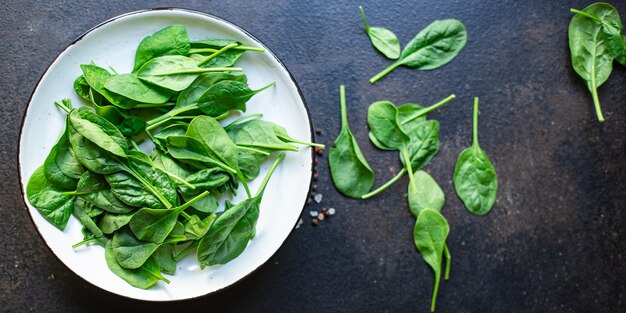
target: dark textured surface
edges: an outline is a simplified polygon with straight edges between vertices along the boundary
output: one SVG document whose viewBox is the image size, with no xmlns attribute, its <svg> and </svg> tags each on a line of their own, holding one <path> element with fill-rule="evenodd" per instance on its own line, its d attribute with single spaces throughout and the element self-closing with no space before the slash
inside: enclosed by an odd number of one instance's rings
<svg viewBox="0 0 626 313">
<path fill-rule="evenodd" d="M 148 7 L 178 6 L 205 11 L 234 22 L 255 35 L 280 57 L 299 83 L 309 104 L 315 127 L 324 129 L 317 141 L 330 145 L 339 130 L 338 84 L 346 84 L 351 126 L 377 176 L 377 186 L 393 176 L 399 168 L 395 153 L 378 152 L 367 140 L 366 105 L 376 100 L 430 104 L 454 92 L 459 98 L 431 115 L 441 121 L 442 150 L 426 169 L 442 184 L 448 200 L 443 211 L 452 226 L 448 244 L 453 256 L 451 279 L 441 285 L 437 312 L 626 312 L 626 142 L 626 90 L 626 70 L 618 65 L 599 93 L 607 121 L 603 124 L 596 122 L 591 97 L 571 67 L 566 39 L 571 7 L 584 8 L 588 1 L 430 1 L 385 4 L 363 3 L 371 25 L 392 28 L 403 44 L 434 19 L 456 17 L 465 23 L 470 37 L 467 46 L 453 62 L 436 71 L 424 72 L 401 68 L 371 87 L 367 79 L 391 63 L 373 50 L 363 31 L 356 3 L 345 1 L 141 1 L 110 1 L 104 6 L 95 1 L 34 2 L 1 1 L 0 40 L 1 149 L 0 286 L 0 312 L 428 312 L 433 276 L 411 244 L 413 221 L 405 204 L 406 179 L 370 201 L 349 200 L 336 193 L 329 179 L 326 158 L 320 159 L 320 189 L 324 202 L 305 208 L 302 227 L 294 231 L 281 250 L 253 275 L 224 292 L 192 301 L 158 304 L 130 300 L 104 292 L 74 275 L 51 254 L 37 235 L 20 198 L 16 159 L 19 124 L 34 84 L 58 52 L 81 33 L 112 16 Z M 471 98 L 481 96 L 480 143 L 495 163 L 500 185 L 497 203 L 490 215 L 480 218 L 468 214 L 454 194 L 451 178 L 458 153 L 471 142 Z M 338 215 L 316 228 L 309 226 L 308 210 L 334 206 Z M 626 3 L 615 3 L 619 11 L 626 15 Z"/>
</svg>

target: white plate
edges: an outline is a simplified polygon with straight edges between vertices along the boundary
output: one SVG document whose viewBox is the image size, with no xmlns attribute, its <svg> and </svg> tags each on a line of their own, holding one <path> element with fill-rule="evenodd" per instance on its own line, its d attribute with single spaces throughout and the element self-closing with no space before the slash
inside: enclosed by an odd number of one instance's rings
<svg viewBox="0 0 626 313">
<path fill-rule="evenodd" d="M 33 93 L 23 120 L 19 146 L 19 165 L 22 194 L 31 175 L 43 162 L 59 136 L 64 124 L 65 114 L 54 106 L 53 101 L 68 97 L 76 104 L 83 103 L 73 90 L 73 80 L 81 74 L 80 65 L 94 61 L 102 67 L 111 66 L 121 73 L 131 72 L 136 47 L 143 38 L 171 24 L 178 23 L 186 26 L 191 40 L 198 40 L 206 38 L 225 38 L 238 40 L 245 45 L 263 47 L 265 53 L 247 52 L 237 63 L 248 77 L 251 88 L 255 89 L 274 81 L 276 86 L 254 96 L 248 103 L 248 111 L 244 114 L 263 113 L 263 118 L 284 126 L 292 137 L 303 140 L 312 141 L 310 118 L 303 98 L 295 82 L 285 67 L 268 48 L 238 26 L 211 15 L 182 9 L 161 9 L 133 12 L 109 20 L 93 28 L 65 49 L 54 61 L 43 75 Z M 260 215 L 256 228 L 256 235 L 242 254 L 228 264 L 200 269 L 194 255 L 189 255 L 179 263 L 176 275 L 166 275 L 171 281 L 170 285 L 160 282 L 148 291 L 132 287 L 109 270 L 104 259 L 104 249 L 98 246 L 92 246 L 74 251 L 71 246 L 82 239 L 80 223 L 72 216 L 65 231 L 61 232 L 45 220 L 23 195 L 29 213 L 42 238 L 54 254 L 71 270 L 89 282 L 107 291 L 131 298 L 155 301 L 165 301 L 187 299 L 209 294 L 226 287 L 245 277 L 266 262 L 279 248 L 297 223 L 311 183 L 313 154 L 310 148 L 303 147 L 297 152 L 290 152 L 275 172 L 268 185 L 260 209 Z M 266 161 L 259 177 L 250 184 L 251 191 L 255 192 L 270 164 Z M 236 200 L 240 200 L 245 193 L 240 192 Z"/>
</svg>

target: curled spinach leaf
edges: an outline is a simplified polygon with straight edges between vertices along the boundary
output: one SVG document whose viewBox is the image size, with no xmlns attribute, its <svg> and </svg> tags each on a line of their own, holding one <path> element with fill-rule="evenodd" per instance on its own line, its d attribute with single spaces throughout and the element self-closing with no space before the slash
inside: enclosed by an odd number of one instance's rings
<svg viewBox="0 0 626 313">
<path fill-rule="evenodd" d="M 385 28 L 379 27 L 370 27 L 366 19 L 363 8 L 360 5 L 359 7 L 362 19 L 365 25 L 366 31 L 368 35 L 373 46 L 386 57 L 390 59 L 397 59 L 400 55 L 400 44 L 395 34 L 389 30 Z"/>
</svg>

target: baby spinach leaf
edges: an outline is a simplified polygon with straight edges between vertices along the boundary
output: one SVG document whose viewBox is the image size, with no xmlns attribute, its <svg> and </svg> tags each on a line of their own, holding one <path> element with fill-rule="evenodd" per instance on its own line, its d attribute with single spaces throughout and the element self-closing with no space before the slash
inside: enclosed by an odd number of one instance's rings
<svg viewBox="0 0 626 313">
<path fill-rule="evenodd" d="M 116 259 L 120 266 L 129 269 L 137 269 L 143 265 L 159 246 L 157 243 L 149 242 L 144 242 L 137 239 L 128 228 L 123 228 L 115 232 L 111 243 Z"/>
<path fill-rule="evenodd" d="M 153 255 L 154 260 L 157 262 L 160 267 L 161 271 L 167 274 L 174 275 L 176 271 L 177 264 L 174 257 L 175 249 L 175 245 L 171 244 L 164 244 L 157 249 Z"/>
<path fill-rule="evenodd" d="M 195 187 L 195 190 L 185 186 L 181 186 L 180 190 L 183 195 L 192 196 L 196 195 L 204 191 L 211 191 L 224 184 L 230 179 L 230 176 L 221 169 L 219 168 L 207 168 L 191 174 L 185 178 L 189 183 Z"/>
<path fill-rule="evenodd" d="M 124 214 L 114 214 L 105 212 L 99 220 L 98 225 L 104 234 L 111 234 L 120 229 L 129 223 L 135 212 L 128 213 Z"/>
<path fill-rule="evenodd" d="M 222 162 L 232 168 L 238 171 L 237 158 L 237 148 L 224 129 L 214 118 L 207 116 L 198 116 L 191 121 L 187 130 L 186 136 L 194 139 L 203 144 L 209 155 Z"/>
<path fill-rule="evenodd" d="M 490 211 L 496 200 L 498 184 L 495 170 L 488 156 L 480 147 L 478 141 L 478 97 L 474 100 L 473 123 L 473 141 L 472 146 L 462 151 L 457 161 L 454 173 L 453 181 L 457 195 L 463 202 L 466 208 L 472 213 L 476 215 L 485 215 Z"/>
<path fill-rule="evenodd" d="M 412 169 L 417 170 L 428 164 L 433 157 L 438 153 L 440 147 L 439 134 L 439 122 L 435 120 L 429 120 L 427 121 L 419 122 L 414 125 L 408 125 L 412 127 L 407 133 L 410 139 L 409 141 L 408 148 L 410 155 L 411 165 Z M 404 157 L 400 155 L 401 160 L 404 164 Z"/>
<path fill-rule="evenodd" d="M 571 9 L 572 12 L 590 19 L 601 25 L 602 37 L 609 53 L 621 63 L 626 57 L 625 43 L 622 35 L 623 27 L 617 10 L 611 4 L 599 2 L 601 3 L 595 3 L 589 6 L 582 11 Z"/>
<path fill-rule="evenodd" d="M 109 174 L 124 170 L 124 166 L 110 153 L 101 148 L 97 145 L 80 134 L 75 130 L 71 123 L 68 125 L 69 133 L 69 137 L 74 155 L 79 162 L 87 169 L 96 173 L 103 174 Z"/>
<path fill-rule="evenodd" d="M 258 148 L 265 150 L 286 150 L 297 151 L 297 147 L 286 143 L 278 137 L 273 123 L 255 119 L 232 126 L 227 132 L 231 139 L 239 146 Z"/>
<path fill-rule="evenodd" d="M 199 242 L 197 249 L 197 258 L 202 268 L 213 265 L 224 264 L 239 256 L 243 251 L 251 238 L 255 235 L 255 228 L 259 213 L 259 207 L 266 187 L 269 179 L 277 166 L 284 158 L 284 154 L 280 154 L 269 170 L 255 196 L 245 200 L 230 208 L 220 215 Z"/>
<path fill-rule="evenodd" d="M 575 71 L 585 82 L 592 95 L 597 117 L 600 122 L 604 121 L 597 92 L 597 88 L 603 84 L 609 77 L 612 71 L 613 57 L 608 50 L 603 37 L 601 25 L 588 17 L 576 14 L 572 19 L 569 25 L 569 45 L 571 54 L 572 64 Z M 591 6 L 583 10 L 583 12 L 595 10 L 598 6 L 593 3 Z"/>
<path fill-rule="evenodd" d="M 112 240 L 109 240 L 105 247 L 105 256 L 106 262 L 110 270 L 119 277 L 131 285 L 137 288 L 146 289 L 150 288 L 160 280 L 162 280 L 168 283 L 170 282 L 158 273 L 159 265 L 153 259 L 149 259 L 143 266 L 135 269 L 128 269 L 121 266 L 117 260 L 115 252 L 112 244 Z"/>
<path fill-rule="evenodd" d="M 81 201 L 74 201 L 73 212 L 74 215 L 89 232 L 95 236 L 93 237 L 102 237 L 103 233 L 96 224 L 87 212 L 85 207 L 89 204 Z"/>
<path fill-rule="evenodd" d="M 100 96 L 104 97 L 107 101 L 116 106 L 125 109 L 129 109 L 134 107 L 138 104 L 137 102 L 122 96 L 111 93 L 105 88 L 106 82 L 114 75 L 107 71 L 107 70 L 92 64 L 82 64 L 80 66 L 83 72 L 83 75 L 86 81 L 91 87 L 90 94 L 90 98 L 95 104 L 102 105 L 101 101 L 97 100 L 93 91 L 97 92 Z"/>
<path fill-rule="evenodd" d="M 33 173 L 28 182 L 26 188 L 26 193 L 28 200 L 42 215 L 49 222 L 61 230 L 66 226 L 73 209 L 73 197 L 64 193 L 61 189 L 52 185 L 46 178 L 43 165 Z"/>
<path fill-rule="evenodd" d="M 235 44 L 236 46 L 222 52 L 200 66 L 207 67 L 222 67 L 233 66 L 244 53 L 247 49 L 241 49 L 244 48 L 253 48 L 242 46 L 240 42 L 234 40 L 218 39 L 208 39 L 200 41 L 192 42 L 192 48 L 189 56 L 199 61 L 203 61 L 206 57 L 204 54 L 210 53 L 211 54 L 215 53 L 227 46 Z M 257 48 L 252 51 L 264 51 L 263 49 Z"/>
<path fill-rule="evenodd" d="M 237 147 L 238 151 L 237 157 L 238 163 L 239 168 L 243 176 L 246 180 L 250 181 L 256 178 L 259 174 L 260 170 L 260 166 L 263 161 L 268 158 L 269 154 L 261 153 L 240 147 Z"/>
<path fill-rule="evenodd" d="M 86 171 L 81 177 L 78 183 L 77 189 L 75 193 L 81 199 L 103 210 L 108 212 L 124 214 L 128 213 L 134 209 L 133 207 L 127 205 L 121 201 L 112 193 L 108 184 L 103 176 L 92 172 Z"/>
<path fill-rule="evenodd" d="M 349 129 L 347 114 L 345 94 L 345 86 L 341 85 L 340 90 L 341 116 L 342 124 L 340 133 L 334 142 L 328 154 L 330 171 L 334 184 L 338 191 L 347 196 L 354 198 L 358 198 L 369 191 L 374 182 L 374 173 L 367 162 L 360 149 L 356 140 Z"/>
<path fill-rule="evenodd" d="M 69 140 L 68 128 L 66 127 L 57 143 L 53 146 L 51 151 L 44 163 L 44 169 L 46 177 L 50 183 L 62 189 L 69 190 L 75 189 L 78 181 L 84 170 L 78 161 L 74 156 Z"/>
<path fill-rule="evenodd" d="M 110 77 L 106 82 L 104 88 L 109 91 L 141 103 L 160 104 L 167 102 L 170 98 L 171 94 L 156 89 L 145 84 L 134 75 L 132 74 L 123 74 L 121 75 L 115 75 Z"/>
<path fill-rule="evenodd" d="M 192 203 L 191 207 L 188 211 L 192 214 L 196 214 L 202 217 L 206 217 L 207 214 L 215 212 L 218 208 L 218 203 L 215 196 L 211 193 L 196 202 Z M 182 194 L 182 198 L 186 201 L 189 201 L 194 197 Z M 218 189 L 222 187 L 226 185 L 219 185 Z"/>
<path fill-rule="evenodd" d="M 175 158 L 182 161 L 197 161 L 220 167 L 231 173 L 236 173 L 235 169 L 226 164 L 221 161 L 217 160 L 213 153 L 209 152 L 203 143 L 189 136 L 169 136 L 167 139 L 167 148 L 169 153 Z"/>
<path fill-rule="evenodd" d="M 133 71 L 134 72 L 140 69 L 143 64 L 154 58 L 166 55 L 186 55 L 189 53 L 190 45 L 186 27 L 182 25 L 171 25 L 149 36 L 145 37 L 140 43 L 137 49 Z"/>
<path fill-rule="evenodd" d="M 157 149 L 154 149 L 151 154 L 151 158 L 154 165 L 165 172 L 170 173 L 178 177 L 185 178 L 193 173 L 181 164 L 176 160 L 170 156 L 166 154 L 161 152 Z M 179 187 L 184 186 L 180 181 L 174 181 Z"/>
<path fill-rule="evenodd" d="M 425 209 L 431 209 L 440 212 L 444 205 L 445 199 L 445 195 L 435 180 L 426 172 L 419 170 L 414 173 L 415 181 L 418 187 L 416 192 L 413 188 L 408 188 L 408 198 L 409 208 L 412 214 L 416 217 L 418 217 L 421 211 Z"/>
<path fill-rule="evenodd" d="M 417 219 L 413 234 L 415 246 L 422 256 L 424 260 L 433 270 L 435 275 L 433 293 L 431 303 L 431 311 L 434 313 L 441 274 L 442 261 L 444 249 L 449 230 L 448 223 L 442 215 L 436 211 L 431 209 L 423 209 L 420 213 Z"/>
<path fill-rule="evenodd" d="M 381 72 L 370 79 L 370 83 L 374 83 L 401 65 L 414 68 L 421 70 L 431 70 L 442 66 L 450 62 L 464 47 L 467 41 L 467 33 L 465 27 L 460 21 L 453 19 L 436 20 L 421 31 L 406 45 L 397 61 Z"/>
<path fill-rule="evenodd" d="M 192 215 L 190 219 L 184 223 L 185 227 L 184 233 L 187 240 L 196 240 L 201 238 L 205 235 L 212 225 L 217 217 L 216 213 L 211 215 L 204 219 L 200 219 L 197 215 Z"/>
<path fill-rule="evenodd" d="M 103 149 L 115 155 L 126 158 L 126 152 L 128 149 L 126 139 L 116 127 L 108 121 L 98 115 L 90 109 L 85 107 L 78 110 L 74 110 L 69 114 L 69 119 L 72 126 L 78 133 Z"/>
<path fill-rule="evenodd" d="M 385 28 L 379 27 L 370 27 L 366 19 L 363 8 L 359 6 L 363 22 L 364 22 L 367 33 L 373 46 L 386 57 L 390 59 L 397 59 L 400 55 L 400 45 L 398 40 L 395 34 L 389 30 Z"/>
<path fill-rule="evenodd" d="M 73 85 L 74 89 L 79 96 L 85 100 L 90 101 L 91 101 L 90 92 L 91 87 L 90 86 L 83 75 L 80 75 L 80 76 L 76 78 Z"/>
<path fill-rule="evenodd" d="M 97 114 L 105 119 L 119 129 L 121 133 L 125 136 L 133 136 L 137 135 L 141 133 L 145 130 L 146 126 L 146 122 L 142 119 L 134 116 L 129 115 L 120 111 L 116 106 L 110 105 L 106 105 L 102 106 L 100 105 L 94 104 L 94 109 Z"/>
<path fill-rule="evenodd" d="M 240 81 L 232 80 L 223 80 L 214 84 L 205 92 L 201 96 L 198 100 L 198 108 L 207 115 L 215 117 L 231 110 L 237 110 L 246 111 L 246 102 L 252 98 L 256 94 L 266 89 L 275 85 L 275 83 L 271 83 L 259 89 L 255 90 L 250 89 L 247 84 Z"/>
<path fill-rule="evenodd" d="M 148 83 L 176 92 L 181 91 L 188 87 L 201 73 L 212 72 L 241 71 L 240 68 L 221 67 L 219 68 L 202 68 L 197 66 L 197 60 L 183 56 L 173 55 L 171 56 L 163 56 L 152 59 L 146 63 L 138 70 L 137 74 L 138 78 Z"/>
<path fill-rule="evenodd" d="M 129 226 L 135 236 L 140 240 L 161 244 L 166 239 L 175 226 L 180 214 L 192 204 L 208 194 L 209 193 L 205 191 L 190 201 L 178 207 L 164 210 L 162 209 L 142 208 L 132 217 L 129 223 Z"/>
</svg>

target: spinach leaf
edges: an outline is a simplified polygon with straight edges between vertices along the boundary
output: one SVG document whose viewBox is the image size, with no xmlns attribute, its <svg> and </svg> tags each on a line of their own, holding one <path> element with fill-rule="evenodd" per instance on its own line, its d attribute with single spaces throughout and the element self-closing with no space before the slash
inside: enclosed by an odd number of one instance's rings
<svg viewBox="0 0 626 313">
<path fill-rule="evenodd" d="M 254 91 L 248 87 L 246 83 L 234 80 L 222 80 L 211 86 L 198 100 L 198 108 L 207 115 L 215 117 L 231 110 L 240 110 L 245 112 L 246 108 L 246 102 L 256 94 L 266 89 L 275 85 L 275 83 L 271 83 Z"/>
<path fill-rule="evenodd" d="M 297 147 L 286 143 L 278 137 L 273 123 L 255 119 L 232 126 L 227 132 L 230 138 L 239 146 L 258 148 L 264 150 L 283 150 L 298 151 Z"/>
<path fill-rule="evenodd" d="M 622 37 L 623 27 L 618 12 L 613 6 L 607 3 L 595 3 L 582 10 L 571 9 L 572 12 L 590 19 L 601 25 L 602 37 L 607 49 L 611 55 L 624 65 L 623 61 L 626 60 L 626 54 L 624 38 Z"/>
<path fill-rule="evenodd" d="M 434 313 L 441 274 L 442 262 L 445 244 L 448 235 L 449 229 L 448 223 L 442 215 L 436 211 L 431 209 L 425 209 L 420 212 L 413 232 L 414 244 L 424 260 L 433 270 L 435 275 L 433 293 L 431 303 L 431 311 Z"/>
<path fill-rule="evenodd" d="M 602 26 L 593 20 L 577 13 L 571 20 L 568 33 L 572 64 L 575 71 L 585 82 L 592 95 L 597 117 L 600 122 L 604 121 L 597 92 L 597 88 L 603 84 L 609 77 L 612 71 L 613 57 L 609 52 L 605 43 L 602 32 Z M 597 7 L 595 4 L 582 11 L 592 10 Z"/>
<path fill-rule="evenodd" d="M 28 182 L 26 188 L 26 193 L 28 200 L 42 215 L 49 222 L 61 230 L 66 226 L 73 209 L 73 197 L 66 194 L 60 189 L 52 185 L 46 178 L 43 165 L 33 173 Z"/>
<path fill-rule="evenodd" d="M 128 147 L 126 139 L 116 127 L 108 121 L 97 114 L 89 108 L 84 107 L 78 110 L 73 110 L 69 115 L 69 119 L 72 126 L 78 133 L 103 149 L 115 155 L 125 158 Z"/>
<path fill-rule="evenodd" d="M 229 180 L 230 180 L 230 176 L 221 169 L 219 168 L 205 168 L 186 177 L 186 179 L 191 185 L 195 187 L 194 189 L 185 186 L 181 186 L 180 190 L 183 195 L 192 196 L 196 195 L 204 191 L 211 191 L 224 184 Z"/>
<path fill-rule="evenodd" d="M 94 103 L 94 109 L 97 114 L 105 119 L 114 125 L 125 136 L 134 136 L 139 134 L 143 132 L 146 128 L 146 122 L 142 119 L 138 117 L 132 116 L 126 113 L 121 112 L 116 106 L 109 105 L 105 105 L 101 106 Z"/>
<path fill-rule="evenodd" d="M 370 79 L 370 83 L 374 83 L 401 65 L 423 70 L 431 70 L 442 66 L 450 62 L 464 47 L 467 41 L 467 33 L 465 27 L 460 21 L 453 19 L 436 20 L 421 31 L 406 45 L 397 61 L 381 72 Z"/>
<path fill-rule="evenodd" d="M 106 262 L 110 270 L 119 277 L 121 278 L 131 285 L 137 288 L 146 289 L 150 288 L 160 280 L 162 280 L 169 284 L 169 280 L 165 279 L 159 272 L 159 264 L 153 259 L 148 259 L 141 267 L 134 269 L 128 269 L 121 266 L 118 261 L 112 244 L 112 240 L 109 240 L 105 247 L 105 256 Z"/>
<path fill-rule="evenodd" d="M 44 169 L 47 180 L 52 184 L 62 189 L 69 190 L 75 189 L 78 182 L 78 180 L 84 171 L 83 167 L 80 164 L 75 158 L 69 142 L 69 131 L 66 122 L 66 127 L 57 143 L 52 148 L 50 153 L 44 163 Z"/>
<path fill-rule="evenodd" d="M 109 174 L 124 170 L 124 166 L 114 156 L 80 134 L 75 130 L 71 123 L 68 125 L 69 133 L 69 137 L 73 152 L 75 157 L 84 167 L 93 172 L 100 174 Z"/>
<path fill-rule="evenodd" d="M 151 242 L 144 242 L 137 239 L 130 230 L 129 228 L 123 228 L 115 232 L 111 243 L 116 259 L 120 266 L 129 269 L 136 269 L 142 266 L 154 252 L 158 248 L 159 244 Z"/>
<path fill-rule="evenodd" d="M 367 162 L 360 149 L 356 140 L 349 129 L 347 114 L 345 94 L 345 86 L 341 84 L 340 89 L 341 117 L 342 124 L 340 133 L 334 142 L 332 147 L 329 152 L 328 157 L 331 174 L 334 184 L 338 191 L 347 196 L 354 198 L 358 198 L 369 191 L 374 182 L 374 173 Z"/>
<path fill-rule="evenodd" d="M 153 255 L 154 260 L 158 263 L 161 271 L 167 274 L 173 275 L 175 274 L 177 265 L 176 260 L 174 257 L 175 249 L 175 245 L 171 244 L 164 244 L 157 249 Z"/>
<path fill-rule="evenodd" d="M 129 226 L 134 235 L 140 240 L 159 244 L 163 242 L 174 228 L 180 214 L 195 202 L 208 194 L 206 191 L 181 206 L 165 210 L 161 209 L 142 208 L 132 217 L 129 223 Z"/>
<path fill-rule="evenodd" d="M 227 210 L 218 217 L 199 242 L 197 249 L 197 257 L 201 267 L 223 264 L 227 263 L 241 254 L 246 247 L 249 241 L 255 234 L 255 228 L 259 213 L 259 207 L 266 187 L 269 179 L 277 166 L 284 158 L 284 153 L 279 155 L 277 159 L 269 170 L 255 196 L 245 200 L 239 203 Z"/>
<path fill-rule="evenodd" d="M 260 166 L 263 161 L 269 157 L 269 154 L 261 153 L 258 149 L 252 150 L 243 148 L 238 146 L 237 148 L 238 152 L 237 156 L 237 160 L 239 168 L 243 176 L 246 180 L 250 181 L 256 178 L 259 174 L 260 170 Z"/>
<path fill-rule="evenodd" d="M 185 178 L 192 174 L 192 172 L 181 164 L 175 159 L 166 154 L 161 152 L 157 148 L 152 151 L 151 157 L 153 164 L 158 168 L 169 174 L 174 175 L 181 178 Z M 180 187 L 185 186 L 179 180 L 174 182 Z"/>
<path fill-rule="evenodd" d="M 429 120 L 427 121 L 419 122 L 414 125 L 408 125 L 412 127 L 407 133 L 409 137 L 408 149 L 410 153 L 411 166 L 413 170 L 417 170 L 428 164 L 433 157 L 438 153 L 440 147 L 439 134 L 439 122 L 435 120 Z M 404 157 L 400 155 L 401 160 L 404 164 Z"/>
<path fill-rule="evenodd" d="M 105 98 L 107 101 L 116 106 L 125 109 L 129 109 L 134 107 L 138 104 L 137 102 L 122 96 L 114 94 L 105 89 L 105 86 L 108 80 L 114 75 L 108 72 L 107 70 L 92 64 L 82 64 L 80 66 L 83 72 L 84 78 L 91 88 L 90 91 L 90 98 L 95 104 L 102 105 L 103 103 L 97 99 L 95 94 L 92 92 L 94 91 L 99 95 Z"/>
<path fill-rule="evenodd" d="M 208 150 L 203 143 L 189 136 L 169 136 L 167 139 L 167 151 L 175 158 L 182 161 L 197 161 L 220 167 L 225 170 L 232 173 L 236 173 L 236 169 L 235 169 L 219 160 L 217 160 L 215 155 Z"/>
<path fill-rule="evenodd" d="M 121 201 L 114 195 L 104 177 L 104 176 L 92 172 L 86 171 L 81 177 L 78 183 L 76 192 L 74 193 L 81 199 L 105 211 L 113 213 L 125 214 L 135 209 Z"/>
<path fill-rule="evenodd" d="M 222 67 L 233 66 L 246 50 L 260 51 L 261 52 L 265 50 L 258 48 L 242 46 L 240 42 L 234 40 L 218 39 L 207 39 L 200 41 L 192 42 L 192 48 L 189 56 L 200 62 L 206 59 L 206 54 L 208 53 L 212 55 L 217 53 L 226 47 L 230 47 L 226 51 L 222 51 L 213 57 L 208 61 L 204 62 L 201 66 L 206 67 Z"/>
<path fill-rule="evenodd" d="M 210 72 L 241 71 L 240 68 L 223 67 L 217 68 L 202 68 L 197 66 L 197 62 L 194 59 L 183 56 L 163 56 L 155 58 L 147 62 L 138 70 L 137 74 L 138 78 L 146 82 L 174 92 L 182 91 L 186 88 L 202 73 Z"/>
<path fill-rule="evenodd" d="M 202 95 L 208 91 L 212 86 L 221 81 L 236 81 L 247 85 L 247 75 L 233 75 L 228 73 L 214 72 L 200 74 L 191 85 L 181 92 L 177 99 L 176 104 L 173 110 L 181 110 L 190 107 L 198 108 L 198 103 Z M 174 115 L 180 114 L 178 113 Z"/>
<path fill-rule="evenodd" d="M 445 199 L 445 195 L 435 180 L 426 172 L 419 170 L 414 173 L 415 181 L 418 187 L 416 192 L 413 188 L 408 188 L 408 198 L 409 208 L 412 214 L 416 217 L 418 217 L 421 211 L 425 209 L 431 209 L 440 212 L 444 205 Z"/>
<path fill-rule="evenodd" d="M 496 200 L 498 184 L 495 170 L 488 156 L 480 147 L 478 141 L 478 97 L 474 100 L 473 123 L 473 141 L 472 146 L 462 151 L 457 161 L 454 173 L 453 181 L 457 195 L 463 202 L 466 208 L 472 213 L 476 215 L 485 215 L 490 211 Z"/>
<path fill-rule="evenodd" d="M 94 237 L 102 237 L 103 233 L 96 224 L 91 217 L 87 212 L 87 208 L 86 207 L 90 204 L 80 201 L 75 201 L 73 208 L 73 213 L 76 217 L 86 229 L 88 229 L 90 233 L 94 235 Z"/>
<path fill-rule="evenodd" d="M 186 55 L 189 53 L 190 45 L 186 27 L 182 25 L 171 25 L 161 30 L 160 30 L 152 35 L 144 38 L 140 43 L 137 49 L 133 70 L 134 73 L 139 70 L 143 64 L 154 58 L 166 55 Z"/>
<path fill-rule="evenodd" d="M 121 75 L 115 75 L 110 77 L 106 82 L 104 88 L 109 91 L 141 103 L 160 104 L 167 102 L 170 98 L 170 94 L 156 89 L 145 84 L 134 75 L 132 74 L 123 74 Z"/>
<path fill-rule="evenodd" d="M 120 229 L 129 223 L 133 216 L 135 212 L 124 214 L 114 214 L 105 212 L 99 220 L 98 222 L 98 226 L 104 234 L 111 234 Z"/>
<path fill-rule="evenodd" d="M 90 86 L 83 75 L 80 75 L 80 76 L 76 78 L 73 85 L 74 89 L 79 96 L 85 100 L 90 101 L 91 101 L 90 92 L 91 87 Z"/>
<path fill-rule="evenodd" d="M 206 218 L 201 220 L 197 215 L 192 215 L 190 219 L 184 223 L 185 227 L 184 233 L 187 240 L 194 240 L 201 239 L 205 235 L 212 225 L 217 217 L 217 214 L 211 214 Z"/>
<path fill-rule="evenodd" d="M 379 27 L 370 27 L 366 19 L 363 8 L 360 5 L 359 7 L 362 19 L 365 25 L 366 31 L 368 35 L 373 46 L 386 57 L 390 59 L 397 59 L 400 55 L 400 45 L 398 40 L 395 34 L 389 30 L 385 28 Z"/>
</svg>

